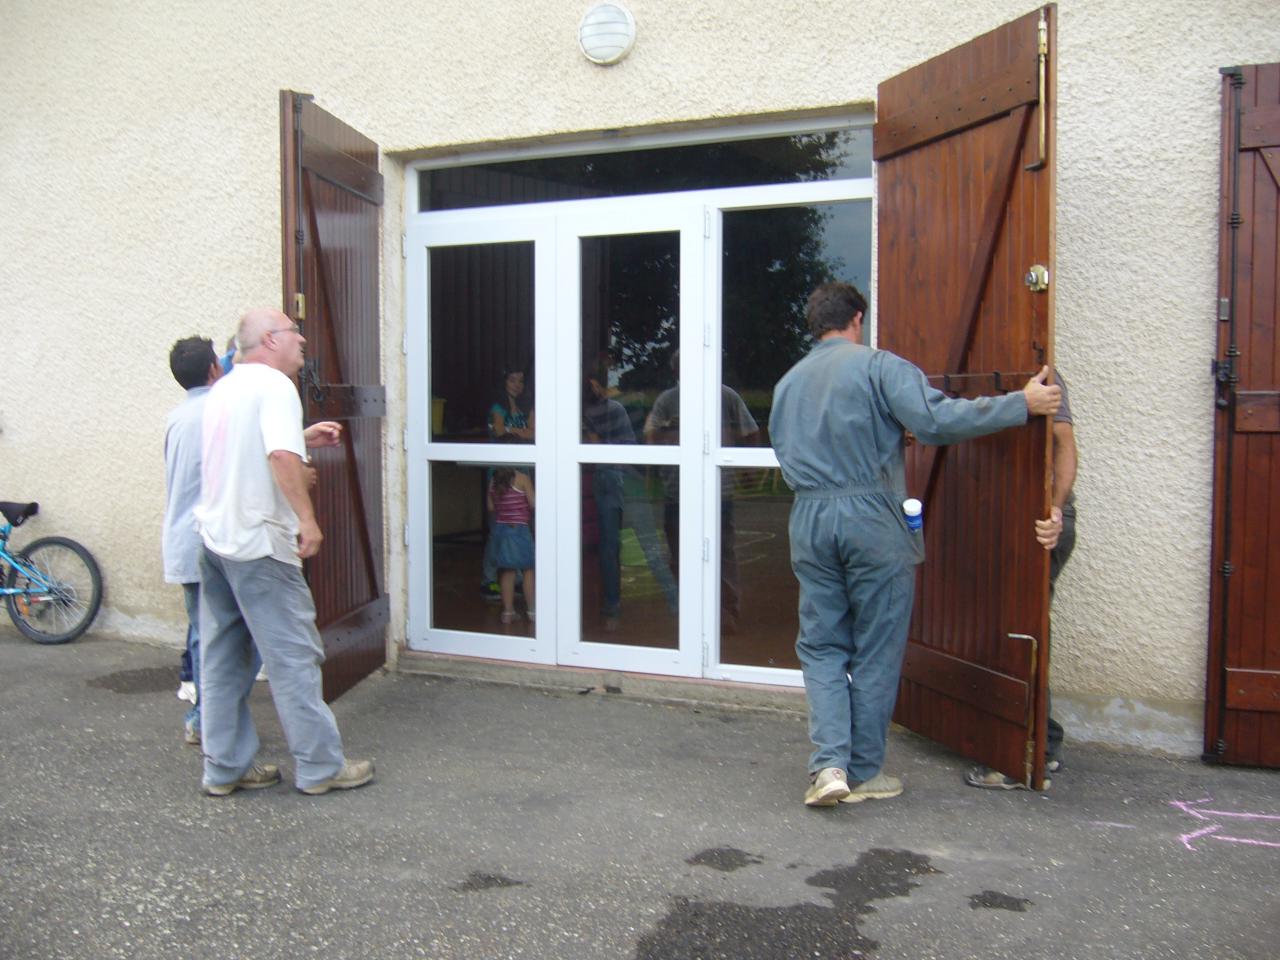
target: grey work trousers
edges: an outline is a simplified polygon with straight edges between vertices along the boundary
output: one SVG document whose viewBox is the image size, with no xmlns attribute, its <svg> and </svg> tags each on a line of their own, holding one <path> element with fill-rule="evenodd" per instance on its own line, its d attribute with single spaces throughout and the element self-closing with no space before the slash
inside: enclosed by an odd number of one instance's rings
<svg viewBox="0 0 1280 960">
<path fill-rule="evenodd" d="M 914 597 L 916 547 L 890 495 L 816 495 L 799 492 L 793 505 L 789 525 L 792 567 L 800 586 L 798 651 L 808 700 L 810 736 L 815 748 L 808 765 L 811 773 L 829 767 L 846 769 L 851 780 L 860 782 L 872 778 L 883 765 L 887 734 L 896 699 Z"/>
<path fill-rule="evenodd" d="M 205 549 L 201 558 L 202 585 L 200 602 L 202 734 L 205 782 L 214 785 L 237 781 L 251 766 L 260 746 L 247 700 L 256 670 L 253 654 L 254 644 L 267 668 L 273 700 L 295 764 L 295 783 L 301 789 L 332 778 L 345 763 L 342 742 L 333 714 L 323 699 L 320 666 L 324 659 L 323 646 L 315 624 L 315 606 L 300 568 L 269 557 L 246 561 L 229 560 Z"/>
</svg>

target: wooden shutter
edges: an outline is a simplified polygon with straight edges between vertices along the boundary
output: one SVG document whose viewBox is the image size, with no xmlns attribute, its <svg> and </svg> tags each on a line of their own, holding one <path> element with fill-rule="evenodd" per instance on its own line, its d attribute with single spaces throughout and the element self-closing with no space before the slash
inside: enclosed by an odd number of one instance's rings
<svg viewBox="0 0 1280 960">
<path fill-rule="evenodd" d="M 878 182 L 878 345 L 916 362 L 939 388 L 963 397 L 1017 390 L 1045 363 L 1052 363 L 1053 118 L 1055 9 L 1051 4 L 880 84 L 874 140 Z M 921 568 L 895 720 L 1037 789 L 1043 785 L 1048 649 L 1048 555 L 1034 539 L 1034 520 L 1048 515 L 1050 434 L 1044 418 L 1033 418 L 1028 426 L 946 448 L 913 447 L 908 454 L 908 490 L 925 501 L 926 562 Z M 1025 278 L 1037 265 L 1050 270 L 1048 290 L 1033 290 Z"/>
<path fill-rule="evenodd" d="M 1217 411 L 1215 419 L 1215 473 L 1210 634 L 1206 698 L 1206 759 L 1280 768 L 1280 339 L 1280 294 L 1277 290 L 1277 265 L 1280 260 L 1280 63 L 1224 69 Z"/>
<path fill-rule="evenodd" d="M 379 268 L 378 243 L 383 184 L 378 169 L 378 145 L 316 106 L 309 95 L 281 91 L 282 210 L 284 310 L 298 322 L 306 338 L 307 363 L 299 378 L 306 421 L 337 420 L 344 426 L 342 445 L 312 452 L 320 476 L 312 494 L 324 540 L 320 554 L 305 564 L 327 656 L 323 669 L 325 700 L 333 700 L 385 662 L 385 631 L 389 608 L 383 579 L 382 442 L 385 395 L 380 379 Z"/>
</svg>

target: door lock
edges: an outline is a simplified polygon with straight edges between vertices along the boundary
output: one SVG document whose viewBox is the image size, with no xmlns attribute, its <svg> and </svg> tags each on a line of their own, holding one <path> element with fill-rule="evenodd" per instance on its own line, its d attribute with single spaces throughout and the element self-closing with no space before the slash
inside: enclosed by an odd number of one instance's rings
<svg viewBox="0 0 1280 960">
<path fill-rule="evenodd" d="M 1049 281 L 1049 271 L 1047 267 L 1041 264 L 1034 264 L 1029 269 L 1024 277 L 1024 281 L 1027 287 L 1033 292 L 1042 292 L 1048 289 Z"/>
</svg>

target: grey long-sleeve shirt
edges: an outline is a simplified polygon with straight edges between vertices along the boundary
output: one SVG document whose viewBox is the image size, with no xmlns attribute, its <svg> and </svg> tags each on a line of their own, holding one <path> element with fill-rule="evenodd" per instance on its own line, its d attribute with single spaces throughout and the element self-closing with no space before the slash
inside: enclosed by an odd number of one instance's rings
<svg viewBox="0 0 1280 960">
<path fill-rule="evenodd" d="M 905 490 L 903 430 L 909 430 L 924 443 L 940 445 L 977 437 L 1027 422 L 1026 396 L 1020 391 L 1003 396 L 956 400 L 931 387 L 918 367 L 887 351 L 875 350 L 837 338 L 820 342 L 777 383 L 769 424 L 772 444 L 788 484 L 795 490 L 872 486 L 900 495 Z"/>
</svg>

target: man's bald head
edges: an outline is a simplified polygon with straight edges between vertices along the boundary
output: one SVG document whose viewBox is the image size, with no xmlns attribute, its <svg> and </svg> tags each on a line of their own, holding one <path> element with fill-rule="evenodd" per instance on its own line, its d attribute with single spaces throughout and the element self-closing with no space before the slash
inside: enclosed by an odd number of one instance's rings
<svg viewBox="0 0 1280 960">
<path fill-rule="evenodd" d="M 303 346 L 305 342 L 297 325 L 286 315 L 278 309 L 267 307 L 251 308 L 241 317 L 236 338 L 239 349 L 240 362 L 267 364 L 293 377 L 301 368 L 303 363 Z"/>
</svg>

